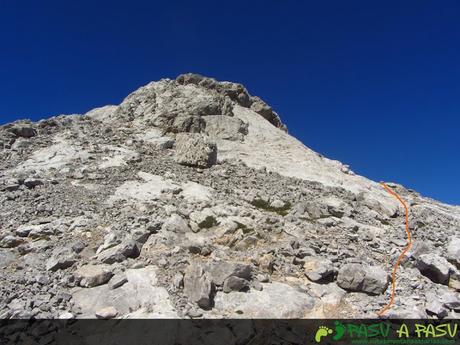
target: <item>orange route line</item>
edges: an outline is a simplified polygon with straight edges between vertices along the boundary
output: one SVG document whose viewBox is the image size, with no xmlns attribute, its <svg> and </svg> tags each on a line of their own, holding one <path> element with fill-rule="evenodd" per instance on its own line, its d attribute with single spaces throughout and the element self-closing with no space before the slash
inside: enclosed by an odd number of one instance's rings
<svg viewBox="0 0 460 345">
<path fill-rule="evenodd" d="M 397 259 L 395 264 L 393 268 L 392 277 L 392 288 L 390 300 L 387 305 L 380 310 L 377 314 L 381 316 L 388 310 L 389 310 L 394 302 L 395 293 L 396 287 L 396 274 L 402 260 L 406 254 L 412 246 L 412 242 L 411 233 L 409 229 L 409 211 L 408 207 L 401 197 L 383 182 L 379 183 L 385 188 L 385 190 L 398 200 L 403 206 L 405 210 L 405 226 L 407 237 L 407 244 Z"/>
</svg>

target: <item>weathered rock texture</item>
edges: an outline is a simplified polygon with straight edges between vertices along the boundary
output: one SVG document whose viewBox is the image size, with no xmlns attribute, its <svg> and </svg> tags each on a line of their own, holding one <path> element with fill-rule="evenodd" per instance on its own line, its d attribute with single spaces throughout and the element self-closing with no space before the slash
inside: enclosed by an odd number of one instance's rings
<svg viewBox="0 0 460 345">
<path fill-rule="evenodd" d="M 289 135 L 276 112 L 260 98 L 253 96 L 240 84 L 219 81 L 194 74 L 185 74 L 175 80 L 165 79 L 151 83 L 133 92 L 119 105 L 94 109 L 84 115 L 61 115 L 37 122 L 20 121 L 0 127 L 0 315 L 4 318 L 199 318 L 226 318 L 373 317 L 389 299 L 388 279 L 394 263 L 405 244 L 404 213 L 398 202 L 376 183 L 353 173 L 347 166 L 317 154 Z M 428 199 L 397 184 L 389 184 L 410 204 L 410 225 L 415 244 L 398 271 L 395 305 L 389 317 L 458 317 L 460 306 L 459 249 L 460 209 Z"/>
</svg>

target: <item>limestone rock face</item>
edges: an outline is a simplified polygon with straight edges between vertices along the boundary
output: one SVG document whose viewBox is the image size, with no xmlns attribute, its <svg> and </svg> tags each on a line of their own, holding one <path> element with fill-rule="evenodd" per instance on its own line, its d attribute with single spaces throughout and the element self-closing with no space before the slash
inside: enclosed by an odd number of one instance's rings
<svg viewBox="0 0 460 345">
<path fill-rule="evenodd" d="M 399 203 L 377 183 L 354 173 L 349 166 L 322 156 L 291 136 L 275 110 L 261 98 L 250 94 L 243 85 L 190 73 L 149 83 L 128 95 L 121 103 L 91 110 L 85 114 L 59 115 L 36 122 L 21 120 L 0 127 L 0 318 L 48 319 L 99 318 L 375 318 L 379 309 L 388 302 L 389 277 L 394 264 L 407 242 L 404 226 L 404 211 Z M 398 271 L 395 304 L 385 317 L 456 317 L 460 316 L 460 207 L 443 204 L 395 183 L 386 183 L 410 205 L 410 225 L 414 244 Z M 168 329 L 172 343 L 187 343 L 187 337 L 175 339 L 176 331 Z M 232 329 L 226 333 L 231 340 L 238 330 Z"/>
<path fill-rule="evenodd" d="M 205 126 L 204 133 L 206 133 L 210 138 L 236 141 L 237 140 L 243 141 L 246 134 L 247 134 L 248 128 L 247 124 L 240 119 L 236 117 L 223 116 L 219 115 L 210 115 L 205 117 L 204 116 Z"/>
</svg>

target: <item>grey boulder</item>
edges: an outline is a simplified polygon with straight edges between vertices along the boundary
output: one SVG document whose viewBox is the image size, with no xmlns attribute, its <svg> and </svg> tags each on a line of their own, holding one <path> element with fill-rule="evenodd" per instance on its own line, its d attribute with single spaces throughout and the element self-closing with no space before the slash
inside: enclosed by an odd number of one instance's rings
<svg viewBox="0 0 460 345">
<path fill-rule="evenodd" d="M 77 260 L 75 254 L 69 249 L 65 248 L 61 249 L 56 249 L 53 253 L 50 259 L 46 262 L 46 269 L 49 271 L 55 271 L 68 268 L 74 265 Z"/>
<path fill-rule="evenodd" d="M 332 263 L 329 259 L 323 258 L 310 257 L 306 259 L 306 260 L 303 266 L 305 273 L 309 280 L 314 282 L 323 283 L 332 281 L 336 273 L 336 270 Z"/>
<path fill-rule="evenodd" d="M 105 250 L 98 254 L 98 259 L 102 262 L 108 264 L 112 264 L 116 262 L 121 262 L 129 258 L 135 258 L 139 256 L 139 250 L 138 246 L 136 242 L 131 240 L 127 240 L 111 248 Z"/>
<path fill-rule="evenodd" d="M 425 308 L 427 313 L 431 315 L 435 315 L 439 318 L 443 318 L 447 316 L 448 314 L 448 310 L 443 305 L 436 297 L 436 296 L 432 294 L 428 296 L 427 297 L 428 301 L 426 304 Z"/>
<path fill-rule="evenodd" d="M 245 279 L 234 276 L 229 276 L 224 282 L 223 287 L 223 291 L 227 293 L 234 291 L 240 291 L 248 288 L 249 284 L 249 282 Z"/>
<path fill-rule="evenodd" d="M 422 254 L 416 262 L 416 266 L 423 275 L 427 277 L 431 280 L 436 283 L 447 285 L 451 271 L 451 266 L 448 261 L 444 258 L 438 255 L 434 254 Z"/>
<path fill-rule="evenodd" d="M 346 264 L 339 269 L 337 280 L 337 284 L 342 288 L 348 291 L 363 292 L 373 295 L 381 294 L 385 291 L 388 285 L 388 275 L 383 269 L 377 266 L 370 266 L 358 264 Z"/>
<path fill-rule="evenodd" d="M 29 138 L 33 137 L 37 135 L 37 131 L 33 127 L 26 125 L 17 125 L 15 126 L 11 127 L 9 131 L 18 137 Z"/>
<path fill-rule="evenodd" d="M 21 238 L 10 235 L 6 235 L 0 242 L 0 247 L 3 248 L 13 248 L 18 246 L 22 244 L 25 241 Z"/>
<path fill-rule="evenodd" d="M 211 142 L 207 136 L 199 133 L 178 133 L 176 137 L 175 150 L 176 148 L 175 157 L 175 161 L 182 165 L 203 168 L 209 168 L 217 163 L 217 147 L 215 143 Z"/>
<path fill-rule="evenodd" d="M 184 293 L 188 298 L 191 301 L 197 304 L 200 308 L 204 309 L 208 309 L 212 307 L 212 297 L 213 285 L 208 273 L 204 271 L 202 264 L 197 262 L 192 262 L 187 268 L 185 272 L 184 283 Z"/>
<path fill-rule="evenodd" d="M 219 286 L 223 285 L 225 280 L 231 276 L 241 278 L 250 281 L 252 278 L 252 266 L 250 265 L 225 261 L 217 261 L 211 263 L 207 265 L 207 269 L 214 284 Z"/>
<path fill-rule="evenodd" d="M 118 314 L 118 312 L 116 308 L 112 306 L 110 306 L 98 310 L 95 313 L 96 318 L 101 319 L 111 319 L 117 316 Z"/>
<path fill-rule="evenodd" d="M 85 265 L 77 269 L 74 274 L 76 281 L 78 281 L 80 286 L 85 287 L 92 287 L 101 285 L 107 283 L 113 275 L 109 268 L 101 265 L 94 265 L 88 264 L 90 265 Z"/>
</svg>

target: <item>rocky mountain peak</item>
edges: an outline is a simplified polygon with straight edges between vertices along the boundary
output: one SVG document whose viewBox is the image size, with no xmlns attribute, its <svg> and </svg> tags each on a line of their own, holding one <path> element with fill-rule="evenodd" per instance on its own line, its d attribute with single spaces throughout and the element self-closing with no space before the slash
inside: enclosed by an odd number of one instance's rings
<svg viewBox="0 0 460 345">
<path fill-rule="evenodd" d="M 60 115 L 36 122 L 23 120 L 0 127 L 0 312 L 3 318 L 71 318 L 75 317 L 124 318 L 176 317 L 191 318 L 233 318 L 371 317 L 387 303 L 389 295 L 389 273 L 405 244 L 404 211 L 398 202 L 377 183 L 354 173 L 345 165 L 316 153 L 288 134 L 278 115 L 258 97 L 253 96 L 240 84 L 224 82 L 194 74 L 184 74 L 174 80 L 166 79 L 150 83 L 127 96 L 120 105 L 100 107 L 82 115 Z M 418 318 L 430 316 L 457 317 L 460 304 L 460 234 L 460 208 L 434 201 L 396 184 L 389 184 L 410 206 L 410 223 L 414 244 L 398 272 L 398 294 L 389 316 Z"/>
<path fill-rule="evenodd" d="M 220 115 L 234 117 L 233 109 L 238 106 L 250 109 L 260 115 L 277 128 L 286 129 L 276 112 L 260 98 L 249 94 L 245 87 L 240 84 L 228 82 L 219 82 L 214 79 L 196 74 L 189 73 L 178 76 L 175 80 L 163 79 L 157 82 L 152 82 L 130 94 L 118 107 L 106 108 L 98 113 L 99 118 L 110 118 L 133 122 L 137 124 L 147 124 L 160 128 L 166 133 L 178 133 L 182 132 L 197 133 L 204 133 L 208 122 L 212 122 L 211 127 L 219 118 L 213 117 Z M 223 123 L 231 121 L 225 118 L 221 118 Z M 206 116 L 213 116 L 211 119 Z"/>
</svg>

